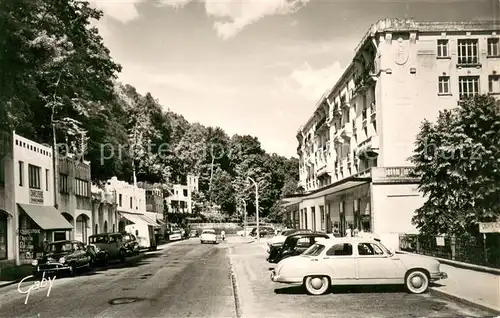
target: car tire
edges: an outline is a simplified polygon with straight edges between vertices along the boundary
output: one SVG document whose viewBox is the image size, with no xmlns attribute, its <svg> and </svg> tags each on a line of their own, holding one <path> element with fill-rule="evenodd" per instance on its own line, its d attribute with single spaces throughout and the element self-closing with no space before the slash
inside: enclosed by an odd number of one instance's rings
<svg viewBox="0 0 500 318">
<path fill-rule="evenodd" d="M 307 292 L 311 295 L 315 295 L 315 296 L 324 294 L 329 290 L 330 286 L 330 281 L 328 277 L 324 276 L 309 276 L 304 279 L 304 286 Z"/>
<path fill-rule="evenodd" d="M 70 270 L 69 268 L 70 274 L 70 276 L 75 277 L 76 275 L 76 265 L 74 264 L 70 264 Z"/>
<path fill-rule="evenodd" d="M 203 241 L 201 241 L 201 244 L 205 244 L 205 242 Z"/>
<path fill-rule="evenodd" d="M 429 284 L 429 275 L 421 270 L 410 270 L 405 276 L 405 286 L 408 292 L 415 294 L 420 294 L 424 293 L 428 290 Z"/>
</svg>

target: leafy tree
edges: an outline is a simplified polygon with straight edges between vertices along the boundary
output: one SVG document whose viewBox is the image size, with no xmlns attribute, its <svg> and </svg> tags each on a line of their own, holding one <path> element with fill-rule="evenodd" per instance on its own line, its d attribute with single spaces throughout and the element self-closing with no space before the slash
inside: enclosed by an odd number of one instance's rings
<svg viewBox="0 0 500 318">
<path fill-rule="evenodd" d="M 456 109 L 442 111 L 435 123 L 424 121 L 416 141 L 414 153 L 410 160 L 415 166 L 415 174 L 421 177 L 419 188 L 426 198 L 424 205 L 416 211 L 413 221 L 423 234 L 459 234 L 467 232 L 477 234 L 478 228 L 477 223 L 495 220 L 500 216 L 500 141 L 500 103 L 493 98 L 486 96 L 477 96 L 465 101 Z"/>
</svg>

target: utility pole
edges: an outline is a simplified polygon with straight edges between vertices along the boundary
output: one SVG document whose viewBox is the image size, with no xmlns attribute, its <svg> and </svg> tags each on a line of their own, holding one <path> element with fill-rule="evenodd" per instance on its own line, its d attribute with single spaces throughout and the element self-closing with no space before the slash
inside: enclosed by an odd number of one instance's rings
<svg viewBox="0 0 500 318">
<path fill-rule="evenodd" d="M 243 202 L 244 208 L 244 237 L 248 236 L 247 235 L 247 218 L 246 201 L 242 198 L 239 199 Z"/>
<path fill-rule="evenodd" d="M 247 179 L 251 181 L 254 184 L 255 188 L 255 197 L 256 215 L 256 223 L 257 223 L 256 227 L 257 237 L 258 243 L 260 243 L 260 234 L 259 207 L 259 200 L 258 185 L 254 179 L 253 179 L 249 176 L 247 176 Z"/>
</svg>

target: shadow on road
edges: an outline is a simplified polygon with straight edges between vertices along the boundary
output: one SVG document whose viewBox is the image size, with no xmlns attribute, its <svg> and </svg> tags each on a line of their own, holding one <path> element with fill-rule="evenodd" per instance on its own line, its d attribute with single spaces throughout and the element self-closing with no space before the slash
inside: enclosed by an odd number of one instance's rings
<svg viewBox="0 0 500 318">
<path fill-rule="evenodd" d="M 332 286 L 329 291 L 330 293 L 335 294 L 342 294 L 373 293 L 398 293 L 405 292 L 405 289 L 403 285 L 363 285 L 361 286 L 357 285 L 355 286 Z M 273 290 L 277 294 L 304 294 L 307 292 L 303 286 L 290 286 L 288 287 L 280 288 Z"/>
</svg>

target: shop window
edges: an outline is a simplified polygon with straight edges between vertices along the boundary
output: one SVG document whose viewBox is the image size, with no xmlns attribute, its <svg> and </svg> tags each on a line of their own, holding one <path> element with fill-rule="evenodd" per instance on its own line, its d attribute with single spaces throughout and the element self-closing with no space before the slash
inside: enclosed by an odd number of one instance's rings
<svg viewBox="0 0 500 318">
<path fill-rule="evenodd" d="M 41 168 L 30 164 L 29 166 L 28 164 L 29 180 L 29 188 L 32 189 L 41 189 L 41 175 L 40 177 L 41 172 Z"/>
<path fill-rule="evenodd" d="M 7 216 L 0 211 L 0 260 L 7 259 Z"/>
<path fill-rule="evenodd" d="M 325 215 L 324 206 L 321 206 L 319 207 L 320 211 L 321 227 L 321 231 L 325 231 Z"/>
<path fill-rule="evenodd" d="M 312 223 L 312 230 L 315 231 L 316 231 L 316 222 L 315 207 L 311 207 Z"/>
</svg>

